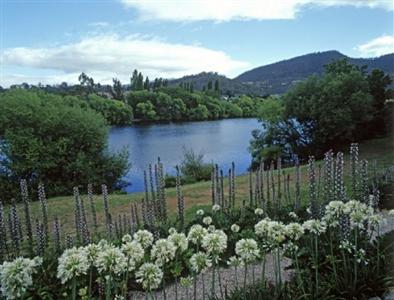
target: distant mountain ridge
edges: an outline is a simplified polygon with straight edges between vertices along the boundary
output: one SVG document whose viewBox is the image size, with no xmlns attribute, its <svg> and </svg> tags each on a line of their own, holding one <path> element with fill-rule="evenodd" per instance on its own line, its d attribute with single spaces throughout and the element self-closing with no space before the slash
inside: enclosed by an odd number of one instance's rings
<svg viewBox="0 0 394 300">
<path fill-rule="evenodd" d="M 367 65 L 369 71 L 376 68 L 384 71 L 392 76 L 394 75 L 394 53 L 385 55 L 375 58 L 352 58 L 334 50 L 329 51 L 312 53 L 277 62 L 272 64 L 261 66 L 245 72 L 236 77 L 235 80 L 239 81 L 245 84 L 251 85 L 270 94 L 279 94 L 288 90 L 291 86 L 304 79 L 314 74 L 321 75 L 324 70 L 324 66 L 335 60 L 345 58 L 352 64 L 359 66 Z"/>
<path fill-rule="evenodd" d="M 376 68 L 384 71 L 394 77 L 394 53 L 374 58 L 351 58 L 335 50 L 312 53 L 284 60 L 274 63 L 254 68 L 239 75 L 235 78 L 231 79 L 217 73 L 211 72 L 204 72 L 194 75 L 185 76 L 181 78 L 169 80 L 169 84 L 174 86 L 184 83 L 192 83 L 195 90 L 201 90 L 208 85 L 209 81 L 219 80 L 221 90 L 223 95 L 239 95 L 243 94 L 256 95 L 281 94 L 285 92 L 292 86 L 298 82 L 305 79 L 313 74 L 320 75 L 324 72 L 324 66 L 335 60 L 345 58 L 351 63 L 360 66 L 366 65 L 369 71 Z"/>
</svg>

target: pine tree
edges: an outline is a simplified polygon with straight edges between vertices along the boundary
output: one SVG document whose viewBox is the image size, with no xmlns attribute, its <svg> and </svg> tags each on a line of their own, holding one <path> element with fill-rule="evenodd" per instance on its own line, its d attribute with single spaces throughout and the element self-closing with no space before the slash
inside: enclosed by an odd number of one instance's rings
<svg viewBox="0 0 394 300">
<path fill-rule="evenodd" d="M 144 90 L 149 90 L 150 83 L 149 80 L 148 75 L 145 79 L 144 86 Z"/>
<path fill-rule="evenodd" d="M 212 81 L 211 79 L 208 83 L 207 90 L 212 90 Z"/>
<path fill-rule="evenodd" d="M 123 90 L 121 82 L 117 78 L 113 78 L 113 86 L 111 90 L 111 94 L 114 99 L 119 100 L 124 100 L 124 97 Z"/>
<path fill-rule="evenodd" d="M 136 68 L 133 72 L 131 79 L 131 86 L 132 90 L 137 90 L 138 73 L 137 69 Z"/>
<path fill-rule="evenodd" d="M 141 72 L 139 72 L 137 82 L 136 89 L 139 90 L 143 90 L 144 86 L 144 80 L 143 76 Z"/>
<path fill-rule="evenodd" d="M 215 92 L 219 92 L 220 91 L 219 86 L 219 80 L 217 79 L 216 78 L 214 88 Z"/>
</svg>

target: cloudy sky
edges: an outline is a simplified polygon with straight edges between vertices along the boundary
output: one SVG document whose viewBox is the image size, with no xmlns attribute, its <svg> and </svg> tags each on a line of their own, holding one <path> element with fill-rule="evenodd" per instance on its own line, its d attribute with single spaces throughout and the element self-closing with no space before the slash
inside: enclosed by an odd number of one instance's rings
<svg viewBox="0 0 394 300">
<path fill-rule="evenodd" d="M 0 83 L 3 87 L 24 82 L 35 84 L 39 82 L 53 84 L 63 82 L 75 83 L 79 73 L 85 72 L 99 82 L 109 83 L 114 76 L 127 83 L 132 70 L 136 68 L 151 78 L 158 77 L 174 78 L 203 71 L 214 71 L 233 77 L 248 69 L 303 54 L 334 49 L 353 57 L 372 57 L 394 52 L 393 15 L 393 0 L 152 0 L 0 0 L 0 44 L 1 58 Z"/>
</svg>

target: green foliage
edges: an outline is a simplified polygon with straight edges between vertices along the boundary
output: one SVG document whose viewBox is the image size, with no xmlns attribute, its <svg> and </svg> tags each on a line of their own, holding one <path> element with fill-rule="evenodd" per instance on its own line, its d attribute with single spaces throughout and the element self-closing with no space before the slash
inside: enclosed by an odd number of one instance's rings
<svg viewBox="0 0 394 300">
<path fill-rule="evenodd" d="M 142 102 L 137 104 L 136 107 L 136 117 L 139 118 L 146 120 L 155 120 L 156 118 L 156 112 L 153 105 L 150 101 L 146 101 L 148 102 Z"/>
<path fill-rule="evenodd" d="M 263 157 L 267 160 L 272 159 L 272 153 L 278 154 L 289 160 L 294 153 L 304 158 L 312 154 L 320 157 L 327 148 L 340 149 L 342 144 L 373 137 L 376 118 L 384 119 L 382 114 L 383 108 L 382 103 L 387 95 L 386 88 L 390 80 L 378 71 L 373 71 L 368 77 L 363 69 L 349 64 L 343 59 L 326 66 L 326 72 L 323 77 L 312 76 L 300 83 L 290 90 L 278 102 L 272 99 L 265 102 L 259 112 L 263 127 L 263 131 L 254 131 L 251 146 L 251 150 L 254 160 L 258 161 Z M 249 111 L 250 101 L 243 98 L 243 111 Z"/>
<path fill-rule="evenodd" d="M 39 182 L 43 182 L 48 188 L 51 195 L 68 194 L 75 185 L 92 183 L 97 184 L 105 183 L 112 189 L 117 188 L 120 179 L 127 169 L 127 155 L 125 151 L 118 154 L 109 154 L 106 149 L 108 129 L 102 116 L 89 108 L 82 109 L 79 99 L 72 97 L 64 98 L 60 96 L 46 93 L 21 90 L 11 90 L 0 95 L 0 131 L 1 143 L 0 154 L 2 167 L 0 171 L 1 198 L 8 199 L 16 192 L 20 179 L 24 178 L 37 187 Z M 101 100 L 91 94 L 89 100 L 99 104 Z"/>
<path fill-rule="evenodd" d="M 211 176 L 212 168 L 212 164 L 206 163 L 204 161 L 204 155 L 201 153 L 197 153 L 193 151 L 193 149 L 184 148 L 184 157 L 182 162 L 180 168 L 181 173 L 186 182 L 199 181 L 206 180 L 210 180 Z"/>
<path fill-rule="evenodd" d="M 108 124 L 113 125 L 124 125 L 131 124 L 133 119 L 133 111 L 131 107 L 123 102 L 116 100 L 112 100 L 106 99 L 94 94 L 90 94 L 86 100 L 90 108 L 102 114 L 102 115 L 106 120 Z"/>
<path fill-rule="evenodd" d="M 154 89 L 154 91 L 133 91 L 128 93 L 126 97 L 126 103 L 131 106 L 136 113 L 136 118 L 145 121 L 150 121 L 154 120 L 161 121 L 205 120 L 212 120 L 224 118 L 256 117 L 260 106 L 264 101 L 259 98 L 252 98 L 244 96 L 231 102 L 231 101 L 217 98 L 219 95 L 217 91 L 211 90 L 204 92 L 193 92 L 192 86 L 186 83 L 179 87 L 162 87 Z M 141 109 L 150 111 L 154 110 L 156 114 L 153 118 L 153 112 L 149 116 L 145 113 L 141 113 Z M 140 105 L 140 103 L 148 103 L 152 103 L 147 105 Z M 137 113 L 137 105 L 139 107 Z M 246 114 L 243 112 L 245 108 Z"/>
</svg>

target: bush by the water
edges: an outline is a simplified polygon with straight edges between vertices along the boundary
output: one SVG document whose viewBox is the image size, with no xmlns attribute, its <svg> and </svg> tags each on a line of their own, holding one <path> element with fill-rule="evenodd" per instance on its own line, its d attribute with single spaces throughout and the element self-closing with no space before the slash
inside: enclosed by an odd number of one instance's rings
<svg viewBox="0 0 394 300">
<path fill-rule="evenodd" d="M 128 168 L 127 155 L 126 151 L 116 154 L 110 154 L 107 150 L 107 142 L 108 128 L 102 115 L 87 107 L 81 108 L 80 100 L 75 97 L 64 97 L 39 91 L 30 91 L 19 89 L 15 89 L 0 94 L 0 194 L 0 199 L 7 200 L 13 197 L 18 189 L 20 179 L 25 179 L 34 186 L 43 183 L 48 187 L 49 195 L 69 194 L 73 187 L 79 184 L 87 184 L 91 182 L 106 183 L 110 189 L 117 187 L 122 176 Z M 89 101 L 100 101 L 93 97 Z"/>
</svg>

